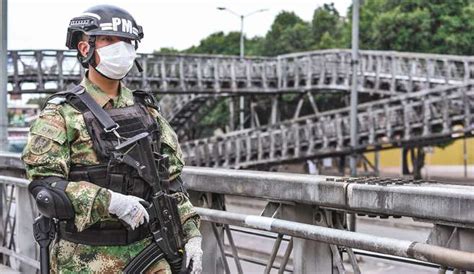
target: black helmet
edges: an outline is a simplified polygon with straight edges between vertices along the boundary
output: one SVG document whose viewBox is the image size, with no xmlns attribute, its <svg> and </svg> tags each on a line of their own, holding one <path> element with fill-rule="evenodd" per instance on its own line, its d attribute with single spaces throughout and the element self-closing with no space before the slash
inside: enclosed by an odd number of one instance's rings
<svg viewBox="0 0 474 274">
<path fill-rule="evenodd" d="M 110 5 L 99 5 L 90 8 L 80 15 L 71 19 L 68 27 L 66 45 L 70 49 L 75 49 L 82 33 L 92 36 L 97 35 L 110 35 L 117 36 L 139 41 L 144 37 L 142 27 L 138 25 L 130 13 L 118 7 Z"/>
<path fill-rule="evenodd" d="M 100 35 L 106 35 L 117 36 L 135 40 L 135 47 L 138 48 L 138 43 L 144 36 L 142 27 L 138 25 L 130 13 L 118 7 L 110 5 L 98 5 L 88 9 L 80 15 L 71 19 L 69 25 L 67 32 L 66 46 L 70 49 L 75 49 L 83 34 L 89 35 L 89 42 L 91 49 L 87 57 L 82 57 L 78 52 L 78 57 L 84 67 L 86 67 L 91 59 L 95 48 L 95 36 Z"/>
</svg>

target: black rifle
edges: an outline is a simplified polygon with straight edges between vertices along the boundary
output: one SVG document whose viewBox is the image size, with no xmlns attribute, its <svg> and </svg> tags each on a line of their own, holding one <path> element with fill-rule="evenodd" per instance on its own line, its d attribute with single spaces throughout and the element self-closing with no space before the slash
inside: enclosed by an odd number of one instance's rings
<svg viewBox="0 0 474 274">
<path fill-rule="evenodd" d="M 165 257 L 170 265 L 173 273 L 186 273 L 187 271 L 183 269 L 185 260 L 184 257 L 184 247 L 182 226 L 178 212 L 177 202 L 175 198 L 169 194 L 169 161 L 167 156 L 162 155 L 157 152 L 150 142 L 148 133 L 142 133 L 129 139 L 116 147 L 115 159 L 135 168 L 142 179 L 152 186 L 153 190 L 153 194 L 149 201 L 143 204 L 149 213 L 150 219 L 148 225 L 154 241 L 135 257 L 124 269 L 124 273 L 142 273 L 153 263 Z"/>
<path fill-rule="evenodd" d="M 49 247 L 51 242 L 54 238 L 56 234 L 56 225 L 53 219 L 46 217 L 42 215 L 35 219 L 33 226 L 33 231 L 35 239 L 40 247 L 40 274 L 48 274 L 50 269 L 49 260 Z"/>
</svg>

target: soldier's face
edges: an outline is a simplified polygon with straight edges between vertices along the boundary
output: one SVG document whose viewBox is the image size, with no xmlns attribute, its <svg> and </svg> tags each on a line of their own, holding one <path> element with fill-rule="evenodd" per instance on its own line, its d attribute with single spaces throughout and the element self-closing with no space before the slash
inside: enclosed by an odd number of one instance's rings
<svg viewBox="0 0 474 274">
<path fill-rule="evenodd" d="M 96 49 L 97 49 L 110 45 L 111 45 L 120 41 L 123 41 L 127 43 L 131 44 L 131 40 L 129 39 L 116 36 L 104 35 L 100 35 L 96 37 L 96 43 L 95 41 Z M 88 37 L 84 36 L 80 42 L 78 44 L 78 49 L 83 56 L 87 56 L 87 55 L 89 51 L 90 47 L 87 41 L 88 41 Z M 99 54 L 95 54 L 95 63 L 98 64 L 100 63 L 100 59 L 98 55 Z"/>
</svg>

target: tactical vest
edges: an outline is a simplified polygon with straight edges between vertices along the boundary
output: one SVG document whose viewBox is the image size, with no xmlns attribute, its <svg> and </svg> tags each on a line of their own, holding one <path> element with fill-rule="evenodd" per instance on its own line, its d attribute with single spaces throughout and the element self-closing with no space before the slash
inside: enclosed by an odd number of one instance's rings
<svg viewBox="0 0 474 274">
<path fill-rule="evenodd" d="M 94 149 L 99 160 L 100 164 L 87 166 L 71 165 L 68 181 L 86 181 L 107 189 L 127 195 L 133 195 L 148 200 L 152 194 L 152 187 L 138 175 L 137 170 L 128 164 L 116 161 L 112 154 L 119 143 L 118 138 L 114 132 L 105 130 L 93 112 L 93 103 L 88 103 L 76 96 L 83 88 L 79 86 L 67 92 L 63 92 L 67 102 L 83 114 L 87 130 L 91 137 Z M 149 112 L 148 107 L 158 108 L 151 94 L 141 91 L 134 91 L 134 105 L 121 108 L 103 109 L 118 126 L 116 131 L 122 138 L 130 138 L 146 131 L 154 151 L 160 151 L 160 138 L 161 130 L 156 120 Z M 90 245 L 126 245 L 142 239 L 150 235 L 148 230 L 143 225 L 132 231 L 125 228 L 120 222 L 100 222 L 81 232 L 77 232 L 72 224 L 60 224 L 60 237 L 73 242 Z M 127 154 L 135 158 L 139 150 L 148 149 L 133 145 Z M 89 99 L 93 98 L 88 95 Z"/>
</svg>

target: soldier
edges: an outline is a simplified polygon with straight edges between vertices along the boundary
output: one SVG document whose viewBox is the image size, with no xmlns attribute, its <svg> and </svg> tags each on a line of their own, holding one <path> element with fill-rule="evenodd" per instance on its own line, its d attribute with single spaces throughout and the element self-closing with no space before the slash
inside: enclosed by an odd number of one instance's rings
<svg viewBox="0 0 474 274">
<path fill-rule="evenodd" d="M 151 227 L 144 224 L 153 221 L 145 201 L 149 202 L 160 186 L 146 175 L 157 171 L 147 169 L 155 163 L 161 163 L 154 156 L 169 160 L 169 166 L 160 171 L 162 183 L 177 203 L 178 220 L 184 239 L 179 239 L 183 243 L 186 256 L 186 266 L 192 264 L 192 273 L 201 273 L 202 249 L 199 228 L 199 218 L 182 187 L 180 173 L 184 165 L 182 153 L 175 133 L 168 123 L 160 114 L 159 108 L 151 95 L 142 91 L 131 91 L 120 82 L 134 66 L 138 44 L 143 35 L 142 28 L 127 11 L 114 6 L 100 5 L 91 8 L 71 20 L 68 30 L 66 45 L 69 49 L 77 49 L 79 62 L 88 69 L 80 85 L 72 90 L 55 94 L 51 97 L 30 129 L 28 141 L 22 156 L 30 183 L 29 190 L 36 199 L 38 207 L 42 215 L 58 220 L 58 234 L 51 251 L 50 260 L 52 273 L 90 272 L 97 273 L 113 273 L 122 272 L 129 262 L 155 241 L 150 232 Z M 147 268 L 146 273 L 171 273 L 176 271 L 164 249 L 160 246 L 160 256 Z"/>
</svg>

